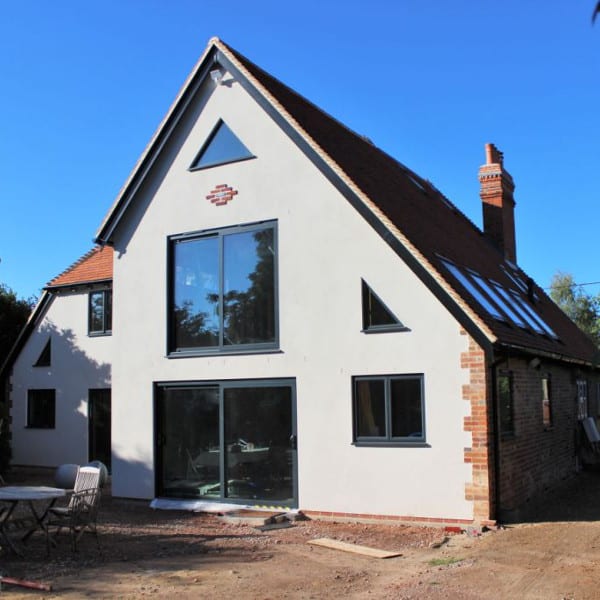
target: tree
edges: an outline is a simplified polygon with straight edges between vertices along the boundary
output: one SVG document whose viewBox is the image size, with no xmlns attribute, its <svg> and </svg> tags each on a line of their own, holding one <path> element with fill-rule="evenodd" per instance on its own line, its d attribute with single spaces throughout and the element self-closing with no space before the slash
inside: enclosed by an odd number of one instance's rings
<svg viewBox="0 0 600 600">
<path fill-rule="evenodd" d="M 0 284 L 0 367 L 4 364 L 9 352 L 26 322 L 30 313 L 33 302 L 17 298 L 16 294 L 4 284 Z M 4 391 L 3 382 L 0 380 L 0 473 L 4 472 L 8 466 L 11 454 L 8 432 L 8 406 L 4 399 Z"/>
<path fill-rule="evenodd" d="M 556 303 L 578 327 L 590 337 L 599 348 L 600 346 L 600 295 L 593 296 L 586 293 L 575 283 L 572 275 L 568 273 L 557 272 L 552 279 L 550 289 L 550 296 Z"/>
<path fill-rule="evenodd" d="M 31 311 L 33 302 L 29 300 L 18 299 L 15 293 L 5 285 L 0 283 L 0 365 L 2 365 L 7 357 L 9 352 L 26 322 Z"/>
</svg>

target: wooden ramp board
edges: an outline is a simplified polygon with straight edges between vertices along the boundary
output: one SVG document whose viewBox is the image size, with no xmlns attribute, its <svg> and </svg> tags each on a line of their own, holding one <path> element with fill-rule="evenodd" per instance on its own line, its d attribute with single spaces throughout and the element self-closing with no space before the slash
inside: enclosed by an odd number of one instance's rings
<svg viewBox="0 0 600 600">
<path fill-rule="evenodd" d="M 308 543 L 310 544 L 324 547 L 368 556 L 383 559 L 401 556 L 402 554 L 398 552 L 392 552 L 344 542 L 328 538 L 318 538 L 320 539 L 309 540 Z"/>
</svg>

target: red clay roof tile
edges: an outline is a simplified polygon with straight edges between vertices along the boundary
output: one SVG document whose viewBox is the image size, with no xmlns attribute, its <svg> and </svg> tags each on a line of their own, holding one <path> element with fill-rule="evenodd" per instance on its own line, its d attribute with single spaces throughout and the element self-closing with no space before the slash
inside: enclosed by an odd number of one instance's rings
<svg viewBox="0 0 600 600">
<path fill-rule="evenodd" d="M 502 345 L 546 352 L 556 355 L 594 363 L 598 363 L 598 350 L 593 343 L 551 300 L 539 286 L 532 282 L 532 292 L 538 300 L 531 307 L 554 331 L 559 339 L 537 334 L 517 326 L 494 319 L 461 284 L 444 267 L 440 257 L 448 258 L 459 266 L 469 268 L 509 289 L 516 287 L 502 267 L 506 265 L 504 257 L 472 222 L 432 185 L 380 149 L 333 118 L 230 47 L 222 43 L 256 80 L 268 91 L 328 156 L 336 162 L 350 178 L 438 271 L 496 336 Z M 530 280 L 523 272 L 523 278 Z"/>
<path fill-rule="evenodd" d="M 82 257 L 62 273 L 50 281 L 46 287 L 49 288 L 61 287 L 67 285 L 76 285 L 108 280 L 112 280 L 113 270 L 113 249 L 109 246 L 97 246 L 91 250 Z"/>
</svg>

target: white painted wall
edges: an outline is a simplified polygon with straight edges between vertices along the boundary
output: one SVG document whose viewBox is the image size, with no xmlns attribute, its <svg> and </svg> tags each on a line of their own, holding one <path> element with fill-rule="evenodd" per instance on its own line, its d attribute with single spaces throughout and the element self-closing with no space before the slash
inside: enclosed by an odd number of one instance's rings
<svg viewBox="0 0 600 600">
<path fill-rule="evenodd" d="M 144 189 L 146 203 L 118 229 L 115 247 L 113 409 L 113 493 L 118 496 L 150 498 L 154 495 L 153 382 L 160 381 L 295 377 L 297 386 L 299 503 L 301 509 L 361 513 L 472 519 L 472 505 L 464 499 L 464 486 L 470 479 L 470 467 L 464 464 L 463 448 L 470 445 L 470 435 L 463 431 L 463 419 L 470 409 L 460 394 L 467 375 L 460 367 L 460 353 L 466 349 L 466 336 L 459 335 L 459 326 L 449 313 L 235 81 L 203 98 L 204 110 L 168 151 L 172 160 L 170 167 L 159 165 L 160 176 Z M 179 233 L 264 220 L 278 220 L 280 353 L 166 359 L 166 276 L 167 236 Z M 351 379 L 354 375 L 424 373 L 427 441 L 431 448 L 359 448 L 352 445 L 352 406 Z M 192 173 L 187 170 L 218 118 L 222 118 L 258 158 Z M 411 331 L 366 336 L 361 331 L 361 276 Z M 215 207 L 204 198 L 217 184 L 228 184 L 240 192 L 227 206 Z"/>
<path fill-rule="evenodd" d="M 11 400 L 13 464 L 51 467 L 66 463 L 85 464 L 88 460 L 88 389 L 110 388 L 111 370 L 112 340 L 111 336 L 91 337 L 87 336 L 88 302 L 88 290 L 77 292 L 62 292 L 55 297 L 26 343 L 13 367 Z M 55 429 L 27 429 L 27 401 L 28 389 L 56 389 Z M 52 358 L 50 367 L 33 367 L 50 337 L 52 341 Z"/>
</svg>

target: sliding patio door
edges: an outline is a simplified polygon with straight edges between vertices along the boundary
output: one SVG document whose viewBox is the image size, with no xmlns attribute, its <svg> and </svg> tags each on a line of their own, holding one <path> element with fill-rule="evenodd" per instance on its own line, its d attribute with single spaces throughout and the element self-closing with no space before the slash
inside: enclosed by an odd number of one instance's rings
<svg viewBox="0 0 600 600">
<path fill-rule="evenodd" d="M 189 385 L 168 384 L 157 386 L 157 494 L 166 497 L 211 499 L 219 501 L 250 503 L 265 502 L 289 506 L 295 505 L 297 496 L 296 471 L 295 390 L 294 382 L 277 380 L 265 382 L 252 381 Z"/>
</svg>

